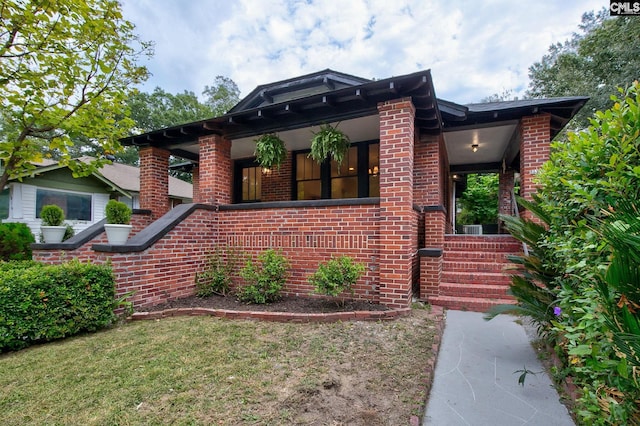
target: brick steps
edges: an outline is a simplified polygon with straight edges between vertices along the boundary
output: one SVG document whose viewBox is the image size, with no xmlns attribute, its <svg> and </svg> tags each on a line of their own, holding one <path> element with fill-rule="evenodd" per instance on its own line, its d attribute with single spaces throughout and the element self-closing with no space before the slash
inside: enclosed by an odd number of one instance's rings
<svg viewBox="0 0 640 426">
<path fill-rule="evenodd" d="M 445 296 L 430 297 L 430 303 L 439 306 L 449 309 L 458 310 L 480 312 L 486 312 L 492 307 L 501 304 L 515 304 L 515 299 L 493 299 L 485 298 L 467 297 Z"/>
<path fill-rule="evenodd" d="M 430 303 L 450 309 L 484 312 L 493 306 L 501 304 L 515 304 L 515 299 L 508 295 L 508 290 L 511 283 L 511 275 L 516 267 L 508 259 L 509 255 L 521 253 L 521 244 L 508 235 L 492 236 L 445 236 L 441 279 L 439 287 L 439 295 L 428 299 Z"/>
<path fill-rule="evenodd" d="M 509 286 L 501 285 L 491 285 L 475 284 L 471 285 L 450 283 L 440 283 L 440 291 L 442 295 L 461 297 L 472 297 L 496 299 L 509 299 L 510 297 L 508 293 Z"/>
</svg>

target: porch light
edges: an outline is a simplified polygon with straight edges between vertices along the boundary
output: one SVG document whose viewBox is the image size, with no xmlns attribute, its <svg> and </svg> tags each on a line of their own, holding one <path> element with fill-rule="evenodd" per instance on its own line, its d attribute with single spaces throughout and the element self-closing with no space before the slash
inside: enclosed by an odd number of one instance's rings
<svg viewBox="0 0 640 426">
<path fill-rule="evenodd" d="M 267 175 L 271 174 L 271 169 L 269 168 L 262 168 L 262 173 L 263 175 Z"/>
<path fill-rule="evenodd" d="M 471 146 L 471 148 L 474 153 L 477 152 L 478 148 L 478 143 L 473 143 Z"/>
</svg>

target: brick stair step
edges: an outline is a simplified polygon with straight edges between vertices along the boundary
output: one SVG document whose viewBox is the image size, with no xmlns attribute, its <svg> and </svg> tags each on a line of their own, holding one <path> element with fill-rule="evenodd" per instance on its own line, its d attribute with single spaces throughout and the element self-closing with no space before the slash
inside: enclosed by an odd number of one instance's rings
<svg viewBox="0 0 640 426">
<path fill-rule="evenodd" d="M 475 285 L 477 284 L 484 285 L 507 285 L 511 284 L 511 277 L 507 274 L 500 272 L 464 272 L 443 270 L 441 277 L 441 282 Z"/>
<path fill-rule="evenodd" d="M 443 259 L 446 261 L 457 261 L 462 260 L 478 262 L 507 263 L 511 263 L 507 256 L 512 255 L 519 255 L 522 253 L 510 252 L 500 252 L 478 251 L 468 251 L 446 250 L 443 253 Z"/>
<path fill-rule="evenodd" d="M 494 299 L 511 298 L 508 294 L 509 287 L 502 285 L 469 285 L 454 283 L 441 283 L 439 287 L 441 296 L 461 297 L 484 298 Z"/>
<path fill-rule="evenodd" d="M 504 298 L 498 299 L 489 299 L 469 297 L 438 296 L 438 297 L 429 297 L 429 303 L 433 305 L 444 307 L 448 309 L 481 312 L 485 312 L 492 307 L 501 304 L 514 304 L 516 303 L 514 299 L 508 299 Z"/>
<path fill-rule="evenodd" d="M 485 272 L 502 273 L 511 269 L 511 264 L 507 263 L 484 262 L 462 261 L 453 261 L 445 260 L 443 263 L 443 270 L 453 272 Z"/>
</svg>

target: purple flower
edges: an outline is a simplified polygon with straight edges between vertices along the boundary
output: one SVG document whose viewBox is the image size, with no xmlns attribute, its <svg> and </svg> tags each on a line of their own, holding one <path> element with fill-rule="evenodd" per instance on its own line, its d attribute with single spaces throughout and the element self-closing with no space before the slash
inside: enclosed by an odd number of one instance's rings
<svg viewBox="0 0 640 426">
<path fill-rule="evenodd" d="M 556 306 L 555 306 L 553 310 L 554 315 L 557 317 L 561 316 L 562 312 L 562 309 L 560 307 Z"/>
</svg>

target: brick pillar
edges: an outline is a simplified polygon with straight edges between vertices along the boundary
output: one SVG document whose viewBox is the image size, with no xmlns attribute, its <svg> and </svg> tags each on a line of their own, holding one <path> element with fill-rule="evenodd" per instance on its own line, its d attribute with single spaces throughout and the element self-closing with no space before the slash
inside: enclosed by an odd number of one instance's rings
<svg viewBox="0 0 640 426">
<path fill-rule="evenodd" d="M 201 202 L 200 197 L 199 174 L 199 167 L 195 165 L 194 165 L 192 169 L 192 178 L 193 192 L 193 196 L 192 198 L 194 203 L 199 203 Z"/>
<path fill-rule="evenodd" d="M 378 106 L 380 120 L 380 288 L 380 303 L 392 307 L 405 308 L 410 306 L 412 287 L 412 258 L 415 252 L 415 239 L 412 234 L 413 224 L 416 220 L 413 208 L 413 168 L 415 108 L 410 99 L 405 98 L 381 103 Z"/>
<path fill-rule="evenodd" d="M 520 195 L 530 201 L 537 188 L 534 179 L 543 164 L 549 159 L 551 135 L 550 128 L 550 115 L 546 114 L 525 117 L 521 120 L 520 127 L 521 142 L 520 147 L 520 174 L 521 184 Z M 530 212 L 524 212 L 524 217 L 531 218 Z"/>
<path fill-rule="evenodd" d="M 170 210 L 168 183 L 169 173 L 169 158 L 170 154 L 168 150 L 155 147 L 144 147 L 139 150 L 140 166 L 140 208 L 151 210 L 153 220 L 157 219 Z"/>
<path fill-rule="evenodd" d="M 440 135 L 420 142 L 418 149 L 419 154 L 420 175 L 426 176 L 420 186 L 421 201 L 424 209 L 425 232 L 424 239 L 424 247 L 429 255 L 420 257 L 420 299 L 425 300 L 439 296 L 439 285 L 441 280 L 442 266 L 442 251 L 444 247 L 444 236 L 447 222 L 445 202 L 445 179 L 447 174 L 448 164 L 446 160 L 446 150 Z"/>
<path fill-rule="evenodd" d="M 232 199 L 232 176 L 230 152 L 231 150 L 231 142 L 219 135 L 210 135 L 199 138 L 199 157 L 198 202 L 208 204 L 218 205 L 223 204 L 230 204 Z"/>
</svg>

